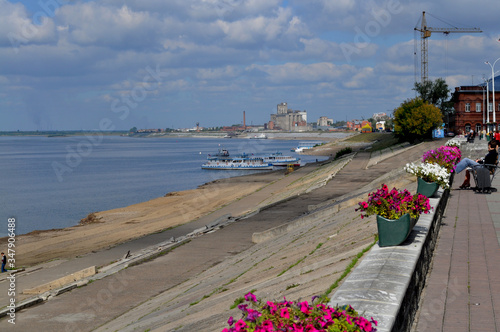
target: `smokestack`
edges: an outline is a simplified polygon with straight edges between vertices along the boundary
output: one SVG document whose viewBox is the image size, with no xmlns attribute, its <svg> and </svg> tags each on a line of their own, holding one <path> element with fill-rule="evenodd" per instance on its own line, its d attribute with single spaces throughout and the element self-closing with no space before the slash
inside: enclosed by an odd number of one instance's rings
<svg viewBox="0 0 500 332">
<path fill-rule="evenodd" d="M 246 128 L 246 120 L 245 111 L 243 111 L 243 123 L 244 131 Z"/>
</svg>

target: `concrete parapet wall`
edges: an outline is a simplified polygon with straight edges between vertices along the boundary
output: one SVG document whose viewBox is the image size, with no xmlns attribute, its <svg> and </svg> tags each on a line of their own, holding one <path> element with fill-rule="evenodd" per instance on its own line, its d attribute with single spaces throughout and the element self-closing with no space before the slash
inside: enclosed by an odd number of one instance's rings
<svg viewBox="0 0 500 332">
<path fill-rule="evenodd" d="M 404 243 L 398 246 L 386 247 L 379 247 L 377 243 L 331 297 L 329 305 L 350 305 L 366 317 L 372 317 L 379 322 L 377 328 L 378 332 L 387 331 L 405 332 L 410 330 L 417 311 L 421 293 L 425 285 L 425 279 L 430 266 L 432 255 L 438 236 L 440 224 L 449 196 L 449 190 L 444 191 L 440 189 L 438 193 L 439 198 L 430 198 L 433 211 L 426 215 L 421 215 L 409 237 Z"/>
</svg>

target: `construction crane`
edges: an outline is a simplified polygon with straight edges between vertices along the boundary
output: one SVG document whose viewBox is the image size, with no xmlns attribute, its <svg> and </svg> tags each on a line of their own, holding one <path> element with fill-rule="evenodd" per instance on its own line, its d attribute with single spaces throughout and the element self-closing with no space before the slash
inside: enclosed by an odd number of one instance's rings
<svg viewBox="0 0 500 332">
<path fill-rule="evenodd" d="M 429 27 L 426 22 L 425 11 L 422 12 L 421 22 L 420 29 L 417 21 L 417 26 L 413 29 L 416 31 L 419 31 L 421 35 L 421 84 L 428 80 L 428 39 L 431 35 L 432 32 L 439 32 L 447 35 L 451 33 L 480 33 L 483 31 L 479 28 L 460 28 L 456 27 L 446 28 L 441 28 Z M 416 55 L 416 49 L 415 51 L 415 57 Z"/>
</svg>

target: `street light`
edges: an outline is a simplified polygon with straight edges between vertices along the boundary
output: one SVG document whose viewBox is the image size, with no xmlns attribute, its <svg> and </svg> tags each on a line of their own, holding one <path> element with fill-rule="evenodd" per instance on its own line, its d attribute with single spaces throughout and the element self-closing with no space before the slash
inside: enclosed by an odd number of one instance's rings
<svg viewBox="0 0 500 332">
<path fill-rule="evenodd" d="M 496 118 L 495 99 L 495 82 L 494 71 L 494 67 L 497 61 L 500 60 L 500 58 L 497 58 L 493 64 L 493 65 L 487 61 L 484 63 L 487 64 L 491 67 L 492 77 L 492 92 L 493 106 L 492 104 L 493 112 L 493 123 L 497 124 L 496 123 Z M 497 129 L 499 128 L 494 128 Z"/>
</svg>

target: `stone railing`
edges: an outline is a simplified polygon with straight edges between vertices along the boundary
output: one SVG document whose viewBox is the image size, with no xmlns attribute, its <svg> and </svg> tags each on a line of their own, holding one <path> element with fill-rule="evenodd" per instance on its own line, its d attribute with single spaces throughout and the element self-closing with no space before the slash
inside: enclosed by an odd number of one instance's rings
<svg viewBox="0 0 500 332">
<path fill-rule="evenodd" d="M 365 317 L 372 317 L 378 321 L 377 331 L 394 331 L 401 332 L 410 330 L 417 311 L 422 291 L 425 285 L 425 279 L 430 266 L 432 255 L 437 239 L 442 216 L 449 197 L 449 190 L 439 189 L 434 198 L 429 199 L 433 209 L 431 213 L 420 216 L 417 223 L 406 241 L 399 246 L 381 247 L 376 243 L 361 262 L 335 292 L 331 296 L 329 306 L 344 305 L 351 305 L 357 311 Z"/>
</svg>

